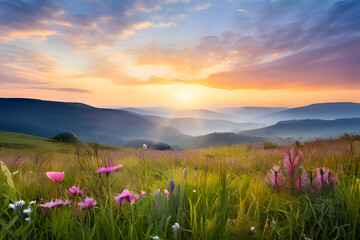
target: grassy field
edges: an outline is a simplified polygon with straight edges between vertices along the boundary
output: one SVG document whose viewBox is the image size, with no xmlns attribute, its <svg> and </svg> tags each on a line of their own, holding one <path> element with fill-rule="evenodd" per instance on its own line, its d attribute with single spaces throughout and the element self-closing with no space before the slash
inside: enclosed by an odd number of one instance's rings
<svg viewBox="0 0 360 240">
<path fill-rule="evenodd" d="M 359 167 L 360 155 L 355 141 L 351 138 L 309 142 L 302 145 L 298 144 L 294 152 L 299 161 L 291 164 L 293 172 L 289 172 L 289 163 L 280 148 L 266 149 L 241 145 L 202 149 L 187 151 L 159 151 L 139 149 L 125 149 L 93 144 L 72 145 L 20 134 L 0 132 L 0 145 L 2 165 L 0 192 L 0 239 L 221 239 L 360 239 L 360 196 Z M 114 197 L 123 192 L 126 188 L 138 195 L 132 204 L 126 202 L 122 204 L 115 201 Z M 70 200 L 72 204 L 48 208 L 39 206 L 54 199 Z M 51 171 L 64 172 L 65 176 L 60 183 L 54 183 L 45 173 Z M 114 166 L 122 164 L 122 168 L 108 174 L 96 171 L 110 162 Z M 78 205 L 86 197 L 92 197 L 96 202 L 96 206 L 82 209 Z M 67 190 L 73 186 L 80 186 L 85 195 L 74 197 Z M 275 168 L 277 175 L 275 186 L 266 176 L 272 176 L 270 170 Z M 12 208 L 8 205 L 21 200 L 27 202 L 21 207 Z M 31 205 L 31 213 L 23 212 L 34 199 L 37 203 Z M 322 176 L 321 182 L 316 182 L 317 176 Z M 315 185 L 328 181 L 328 185 Z M 298 178 L 302 184 L 296 186 Z M 280 166 L 279 171 L 274 164 Z"/>
</svg>

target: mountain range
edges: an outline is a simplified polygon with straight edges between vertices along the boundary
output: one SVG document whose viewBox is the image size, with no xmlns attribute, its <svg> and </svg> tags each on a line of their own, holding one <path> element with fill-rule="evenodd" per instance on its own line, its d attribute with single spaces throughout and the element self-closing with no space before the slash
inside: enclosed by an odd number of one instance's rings
<svg viewBox="0 0 360 240">
<path fill-rule="evenodd" d="M 168 143 L 174 149 L 194 148 L 210 146 L 235 144 L 245 142 L 256 142 L 269 138 L 280 137 L 284 138 L 291 137 L 298 139 L 318 138 L 323 137 L 334 137 L 347 133 L 360 133 L 360 103 L 319 103 L 301 107 L 289 108 L 252 107 L 224 108 L 213 110 L 198 109 L 177 111 L 164 108 L 130 108 L 114 109 L 98 108 L 80 103 L 74 103 L 47 101 L 32 99 L 8 98 L 0 98 L 0 130 L 27 134 L 49 138 L 61 132 L 67 131 L 75 133 L 81 141 L 89 142 L 94 141 L 101 143 L 122 146 L 140 139 Z"/>
</svg>

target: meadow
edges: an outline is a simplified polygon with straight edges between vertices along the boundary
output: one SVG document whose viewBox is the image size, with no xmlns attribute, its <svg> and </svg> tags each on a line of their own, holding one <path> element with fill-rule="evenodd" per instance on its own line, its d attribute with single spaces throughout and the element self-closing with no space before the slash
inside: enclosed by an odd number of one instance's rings
<svg viewBox="0 0 360 240">
<path fill-rule="evenodd" d="M 308 142 L 294 146 L 279 146 L 275 144 L 238 145 L 182 151 L 159 151 L 148 149 L 121 148 L 96 144 L 67 144 L 20 134 L 0 132 L 0 158 L 2 162 L 0 176 L 0 239 L 275 239 L 360 239 L 360 183 L 358 179 L 360 172 L 360 155 L 356 141 L 353 137 Z M 64 172 L 64 177 L 57 183 L 47 176 L 46 172 Z M 114 167 L 108 172 L 100 172 L 110 165 Z M 79 192 L 68 190 L 79 185 Z M 54 204 L 55 199 L 62 201 Z"/>
</svg>

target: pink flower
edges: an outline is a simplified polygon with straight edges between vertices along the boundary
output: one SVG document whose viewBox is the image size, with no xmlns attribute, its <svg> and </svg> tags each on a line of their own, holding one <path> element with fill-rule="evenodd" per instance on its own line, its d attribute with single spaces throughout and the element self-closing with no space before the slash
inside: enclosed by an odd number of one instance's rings
<svg viewBox="0 0 360 240">
<path fill-rule="evenodd" d="M 327 169 L 324 167 L 320 168 L 317 168 L 315 173 L 315 177 L 313 178 L 312 185 L 313 190 L 314 188 L 314 193 L 321 193 L 322 191 L 330 189 L 331 190 L 335 190 L 336 184 L 338 180 L 330 168 L 328 169 Z"/>
<path fill-rule="evenodd" d="M 165 193 L 168 198 L 169 196 L 169 191 L 166 189 L 164 189 L 164 195 Z"/>
<path fill-rule="evenodd" d="M 129 191 L 130 190 L 126 189 L 121 193 L 114 197 L 114 199 L 120 206 L 120 204 L 122 205 L 128 202 L 131 204 L 135 203 L 135 200 L 140 198 L 138 194 L 134 194 L 133 192 L 129 192 Z"/>
<path fill-rule="evenodd" d="M 276 172 L 272 169 L 271 168 L 265 178 L 266 183 L 271 187 L 275 189 L 278 189 L 282 187 L 284 182 L 284 180 L 281 173 L 280 172 Z"/>
<path fill-rule="evenodd" d="M 290 149 L 291 150 L 283 149 L 282 150 L 282 151 L 285 157 L 284 162 L 285 167 L 287 171 L 287 176 L 291 178 L 292 180 L 295 176 L 295 174 L 298 167 L 301 159 L 303 155 L 303 154 L 300 149 L 296 152 L 295 146 Z"/>
<path fill-rule="evenodd" d="M 107 165 L 106 163 L 106 167 L 100 167 L 102 168 L 95 170 L 99 173 L 109 173 L 117 170 L 122 168 L 124 166 L 121 164 L 117 166 L 112 166 L 111 162 L 109 167 L 108 163 Z"/>
<path fill-rule="evenodd" d="M 69 205 L 73 202 L 68 199 L 64 200 L 66 201 L 63 201 L 62 205 L 66 206 L 64 205 Z"/>
<path fill-rule="evenodd" d="M 141 196 L 145 196 L 146 192 L 142 190 L 141 191 Z"/>
<path fill-rule="evenodd" d="M 64 172 L 46 172 L 46 175 L 55 182 L 59 182 L 63 180 L 62 179 L 64 178 Z"/>
<path fill-rule="evenodd" d="M 40 204 L 41 207 L 48 208 L 52 208 L 54 207 L 63 205 L 63 201 L 61 200 L 57 200 L 57 199 L 54 201 L 52 201 L 44 204 Z"/>
<path fill-rule="evenodd" d="M 84 201 L 79 203 L 79 206 L 83 209 L 84 209 L 88 208 L 93 207 L 97 204 L 96 200 L 95 200 L 92 198 L 86 197 Z"/>
<path fill-rule="evenodd" d="M 296 187 L 297 191 L 299 191 L 303 190 L 306 186 L 308 182 L 308 173 L 303 168 L 303 171 L 301 175 L 302 176 L 299 176 L 295 183 L 295 189 Z"/>
<path fill-rule="evenodd" d="M 71 195 L 76 196 L 80 194 L 82 197 L 84 194 L 84 190 L 82 189 L 81 191 L 79 186 L 76 187 L 74 186 L 68 189 L 70 190 L 68 191 Z"/>
<path fill-rule="evenodd" d="M 196 193 L 196 190 L 193 190 L 194 193 Z"/>
</svg>

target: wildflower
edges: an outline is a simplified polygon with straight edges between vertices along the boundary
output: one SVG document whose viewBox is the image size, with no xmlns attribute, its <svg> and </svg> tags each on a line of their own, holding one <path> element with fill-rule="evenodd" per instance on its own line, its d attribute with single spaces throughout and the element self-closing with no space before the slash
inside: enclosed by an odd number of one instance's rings
<svg viewBox="0 0 360 240">
<path fill-rule="evenodd" d="M 300 150 L 296 152 L 295 147 L 292 147 L 289 151 L 289 152 L 284 149 L 282 150 L 285 157 L 284 162 L 285 167 L 287 171 L 287 176 L 293 179 L 295 178 L 295 174 L 298 167 L 300 163 L 301 158 L 303 157 L 303 153 Z"/>
<path fill-rule="evenodd" d="M 250 232 L 252 232 L 250 233 L 255 232 L 255 226 L 254 226 L 250 227 L 249 233 Z"/>
<path fill-rule="evenodd" d="M 97 201 L 92 198 L 86 197 L 84 201 L 79 203 L 79 206 L 83 209 L 94 207 L 97 203 Z"/>
<path fill-rule="evenodd" d="M 164 195 L 165 193 L 168 198 L 169 196 L 169 191 L 166 189 L 164 189 Z"/>
<path fill-rule="evenodd" d="M 117 166 L 112 166 L 111 162 L 109 167 L 108 163 L 107 165 L 106 163 L 106 167 L 100 167 L 102 168 L 95 170 L 99 173 L 109 173 L 117 170 L 122 168 L 124 166 L 121 164 Z"/>
<path fill-rule="evenodd" d="M 193 190 L 194 193 L 196 193 L 196 190 Z"/>
<path fill-rule="evenodd" d="M 281 188 L 283 186 L 284 180 L 281 173 L 273 170 L 278 168 L 277 167 L 275 164 L 274 167 L 271 169 L 269 171 L 265 178 L 265 180 L 269 186 L 275 189 Z"/>
<path fill-rule="evenodd" d="M 36 204 L 36 200 L 32 201 L 29 203 L 29 206 L 35 205 Z"/>
<path fill-rule="evenodd" d="M 64 172 L 46 172 L 46 175 L 55 182 L 59 182 L 63 180 L 62 179 L 64 178 Z"/>
<path fill-rule="evenodd" d="M 29 206 L 28 208 L 23 210 L 23 213 L 27 214 L 31 214 L 32 210 Z"/>
<path fill-rule="evenodd" d="M 297 191 L 301 191 L 302 190 L 306 187 L 308 180 L 308 175 L 307 171 L 303 169 L 302 173 L 298 178 L 295 183 L 295 187 Z"/>
<path fill-rule="evenodd" d="M 156 240 L 161 240 L 161 238 L 157 236 L 153 236 L 152 238 L 151 236 L 151 239 Z"/>
<path fill-rule="evenodd" d="M 68 192 L 73 196 L 81 195 L 82 197 L 84 194 L 84 190 L 82 189 L 81 191 L 79 186 L 76 186 L 78 187 L 73 186 L 74 187 L 69 188 Z"/>
<path fill-rule="evenodd" d="M 121 193 L 114 197 L 114 199 L 120 206 L 120 204 L 122 205 L 128 202 L 131 204 L 135 203 L 135 200 L 140 198 L 138 194 L 134 194 L 133 192 L 129 192 L 129 191 L 130 190 L 126 189 Z"/>
<path fill-rule="evenodd" d="M 14 211 L 22 213 L 20 212 L 22 211 L 24 204 L 25 206 L 25 201 L 23 200 L 22 200 L 12 203 L 9 204 L 9 208 L 15 209 L 14 210 Z"/>
<path fill-rule="evenodd" d="M 314 190 L 314 193 L 319 193 L 325 190 L 335 190 L 336 182 L 337 184 L 337 179 L 330 168 L 328 169 L 327 170 L 324 166 L 323 168 L 317 168 L 315 172 L 315 176 L 312 181 L 312 186 Z"/>
<path fill-rule="evenodd" d="M 280 168 L 280 166 L 276 165 L 275 164 L 272 168 L 274 172 L 279 172 Z"/>
<path fill-rule="evenodd" d="M 41 207 L 46 208 L 51 208 L 55 207 L 60 206 L 64 203 L 62 202 L 64 201 L 60 200 L 55 199 L 57 200 L 53 201 L 43 204 L 40 204 Z"/>
<path fill-rule="evenodd" d="M 174 189 L 175 188 L 175 184 L 172 178 L 170 181 L 170 189 L 172 193 Z"/>
<path fill-rule="evenodd" d="M 173 232 L 178 232 L 176 231 L 180 230 L 180 225 L 177 223 L 175 223 L 172 227 Z"/>
<path fill-rule="evenodd" d="M 141 196 L 143 196 L 144 197 L 146 193 L 145 191 L 141 190 Z"/>
<path fill-rule="evenodd" d="M 31 221 L 30 217 L 27 217 L 24 219 L 30 223 Z"/>
<path fill-rule="evenodd" d="M 184 176 L 184 180 L 187 176 L 188 174 L 188 169 L 186 168 L 184 168 L 183 172 Z"/>
<path fill-rule="evenodd" d="M 147 144 L 143 144 L 143 148 L 145 152 L 146 151 L 148 147 L 147 148 Z"/>
<path fill-rule="evenodd" d="M 63 201 L 62 205 L 66 206 L 64 205 L 69 205 L 73 202 L 68 199 L 64 200 L 66 201 Z"/>
</svg>

